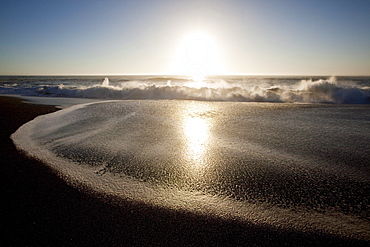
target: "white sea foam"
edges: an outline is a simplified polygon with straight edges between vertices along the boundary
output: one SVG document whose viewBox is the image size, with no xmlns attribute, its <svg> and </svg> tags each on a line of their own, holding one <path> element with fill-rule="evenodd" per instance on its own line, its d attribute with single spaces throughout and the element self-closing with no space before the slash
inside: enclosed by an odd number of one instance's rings
<svg viewBox="0 0 370 247">
<path fill-rule="evenodd" d="M 12 137 L 17 148 L 44 162 L 58 172 L 60 176 L 73 185 L 87 186 L 96 191 L 147 203 L 175 209 L 188 210 L 192 212 L 234 219 L 256 224 L 266 224 L 278 228 L 292 228 L 303 231 L 319 231 L 370 240 L 370 232 L 367 221 L 357 216 L 328 208 L 323 212 L 308 210 L 303 206 L 295 205 L 282 207 L 268 201 L 237 200 L 220 189 L 209 190 L 198 189 L 195 184 L 208 180 L 210 185 L 217 184 L 217 176 L 222 178 L 227 176 L 227 171 L 216 167 L 221 165 L 230 170 L 238 169 L 238 159 L 228 160 L 230 156 L 239 155 L 241 160 L 249 158 L 252 163 L 243 164 L 251 180 L 259 176 L 266 176 L 262 181 L 271 187 L 274 183 L 279 184 L 272 172 L 282 175 L 279 179 L 285 184 L 284 178 L 294 177 L 293 183 L 299 183 L 299 179 L 311 177 L 310 171 L 321 172 L 314 180 L 318 183 L 327 176 L 339 177 L 338 181 L 323 181 L 333 183 L 352 179 L 348 174 L 331 167 L 327 170 L 308 167 L 311 163 L 295 155 L 287 154 L 256 145 L 250 139 L 248 143 L 241 142 L 236 138 L 226 138 L 222 136 L 228 132 L 223 114 L 227 115 L 226 108 L 237 112 L 246 109 L 253 110 L 251 106 L 245 108 L 243 103 L 228 105 L 222 103 L 157 101 L 111 101 L 73 106 L 63 110 L 37 118 L 21 127 Z M 188 128 L 194 125 L 203 132 L 196 136 L 187 134 Z M 234 133 L 239 133 L 238 124 L 229 122 L 227 124 Z M 205 133 L 219 127 L 222 131 L 211 134 L 207 137 Z M 254 163 L 256 159 L 267 160 L 266 164 Z M 221 183 L 228 191 L 227 182 L 226 177 Z M 251 125 L 251 122 L 242 121 L 242 126 Z M 232 120 L 237 122 L 237 113 L 233 114 Z M 222 173 L 212 177 L 212 172 L 218 171 Z M 222 111 L 217 112 L 217 107 L 222 107 Z M 219 123 L 210 123 L 218 118 Z M 209 151 L 209 155 L 200 153 Z M 251 114 L 245 119 L 253 118 Z M 244 130 L 238 135 L 244 135 Z"/>
<path fill-rule="evenodd" d="M 190 79 L 162 78 L 153 78 L 149 80 L 126 80 L 121 82 L 111 83 L 107 77 L 103 83 L 87 84 L 82 85 L 77 83 L 62 83 L 58 85 L 53 84 L 22 84 L 22 86 L 10 83 L 0 87 L 0 94 L 16 94 L 32 96 L 44 96 L 82 98 L 111 99 L 187 99 L 211 101 L 231 101 L 254 102 L 276 102 L 299 103 L 325 103 L 348 104 L 370 104 L 370 91 L 368 86 L 354 83 L 344 82 L 339 82 L 333 77 L 327 79 L 319 79 L 315 80 L 309 79 L 298 80 L 292 83 L 287 83 L 282 79 L 248 79 L 228 80 L 219 78 L 206 80 L 199 82 L 195 82 Z"/>
</svg>

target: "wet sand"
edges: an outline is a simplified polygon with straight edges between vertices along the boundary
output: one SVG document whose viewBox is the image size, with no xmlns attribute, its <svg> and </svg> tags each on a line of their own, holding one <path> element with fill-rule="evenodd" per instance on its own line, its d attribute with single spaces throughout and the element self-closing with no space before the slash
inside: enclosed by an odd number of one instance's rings
<svg viewBox="0 0 370 247">
<path fill-rule="evenodd" d="M 56 110 L 54 106 L 32 105 L 23 103 L 18 99 L 0 97 L 0 110 L 1 146 L 0 153 L 1 161 L 0 176 L 2 196 L 1 205 L 2 232 L 0 242 L 1 246 L 85 246 L 89 245 L 120 246 L 266 246 L 368 246 L 368 242 L 342 238 L 313 232 L 298 232 L 278 229 L 267 226 L 256 225 L 252 222 L 248 223 L 242 223 L 235 220 L 224 220 L 193 214 L 188 212 L 171 210 L 124 200 L 117 198 L 107 198 L 102 195 L 90 193 L 82 188 L 77 189 L 68 185 L 46 166 L 19 153 L 15 148 L 9 137 L 14 132 L 23 124 L 41 114 L 45 114 Z"/>
</svg>

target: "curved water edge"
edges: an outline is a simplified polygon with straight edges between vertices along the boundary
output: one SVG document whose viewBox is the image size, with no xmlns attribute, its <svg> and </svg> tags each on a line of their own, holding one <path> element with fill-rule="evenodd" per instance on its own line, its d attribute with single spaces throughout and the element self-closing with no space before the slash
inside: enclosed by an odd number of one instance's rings
<svg viewBox="0 0 370 247">
<path fill-rule="evenodd" d="M 62 178 L 73 185 L 81 184 L 99 192 L 146 203 L 258 224 L 265 224 L 278 228 L 294 229 L 302 231 L 316 231 L 348 237 L 370 240 L 370 230 L 368 224 L 368 191 L 370 183 L 366 157 L 370 132 L 366 126 L 369 110 L 360 106 L 349 109 L 344 106 L 326 106 L 213 102 L 177 101 L 109 101 L 75 106 L 37 118 L 21 127 L 11 136 L 17 148 L 42 161 L 57 171 Z M 351 148 L 340 142 L 345 140 L 353 142 Z M 338 119 L 347 122 L 345 126 L 338 123 Z M 349 121 L 355 117 L 357 121 Z"/>
</svg>

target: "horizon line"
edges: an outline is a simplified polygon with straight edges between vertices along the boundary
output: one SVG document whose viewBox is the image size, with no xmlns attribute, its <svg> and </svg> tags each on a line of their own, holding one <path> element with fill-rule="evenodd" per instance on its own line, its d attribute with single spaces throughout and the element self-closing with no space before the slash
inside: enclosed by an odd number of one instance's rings
<svg viewBox="0 0 370 247">
<path fill-rule="evenodd" d="M 139 73 L 137 74 L 0 74 L 0 76 L 22 76 L 26 77 L 37 76 L 100 76 L 104 77 L 111 76 L 176 76 L 193 77 L 192 75 L 182 74 L 172 74 L 150 73 Z M 204 77 L 223 76 L 251 76 L 249 77 L 258 76 L 256 77 L 263 76 L 269 76 L 282 77 L 286 76 L 290 77 L 297 76 L 302 76 L 306 77 L 311 76 L 315 77 L 319 76 L 332 77 L 338 77 L 336 76 L 343 77 L 370 77 L 370 73 L 369 75 L 359 74 L 343 74 L 339 75 L 335 74 L 328 75 L 330 74 L 245 74 L 239 73 L 231 74 L 233 73 L 228 74 L 224 73 L 226 74 L 216 74 L 204 75 Z"/>
</svg>

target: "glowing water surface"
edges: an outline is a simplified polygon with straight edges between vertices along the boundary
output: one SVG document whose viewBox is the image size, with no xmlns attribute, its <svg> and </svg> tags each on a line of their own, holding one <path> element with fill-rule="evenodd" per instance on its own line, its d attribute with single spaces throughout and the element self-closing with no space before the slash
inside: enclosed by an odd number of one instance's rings
<svg viewBox="0 0 370 247">
<path fill-rule="evenodd" d="M 189 210 L 194 212 L 261 224 L 267 224 L 280 228 L 293 228 L 305 231 L 319 231 L 370 240 L 369 217 L 369 194 L 370 184 L 368 151 L 370 147 L 370 108 L 366 106 L 282 104 L 262 103 L 143 100 L 139 101 L 113 101 L 79 105 L 37 118 L 21 127 L 12 137 L 17 147 L 45 162 L 73 185 L 82 184 L 100 192 L 117 195 L 121 197 L 176 209 Z"/>
</svg>

